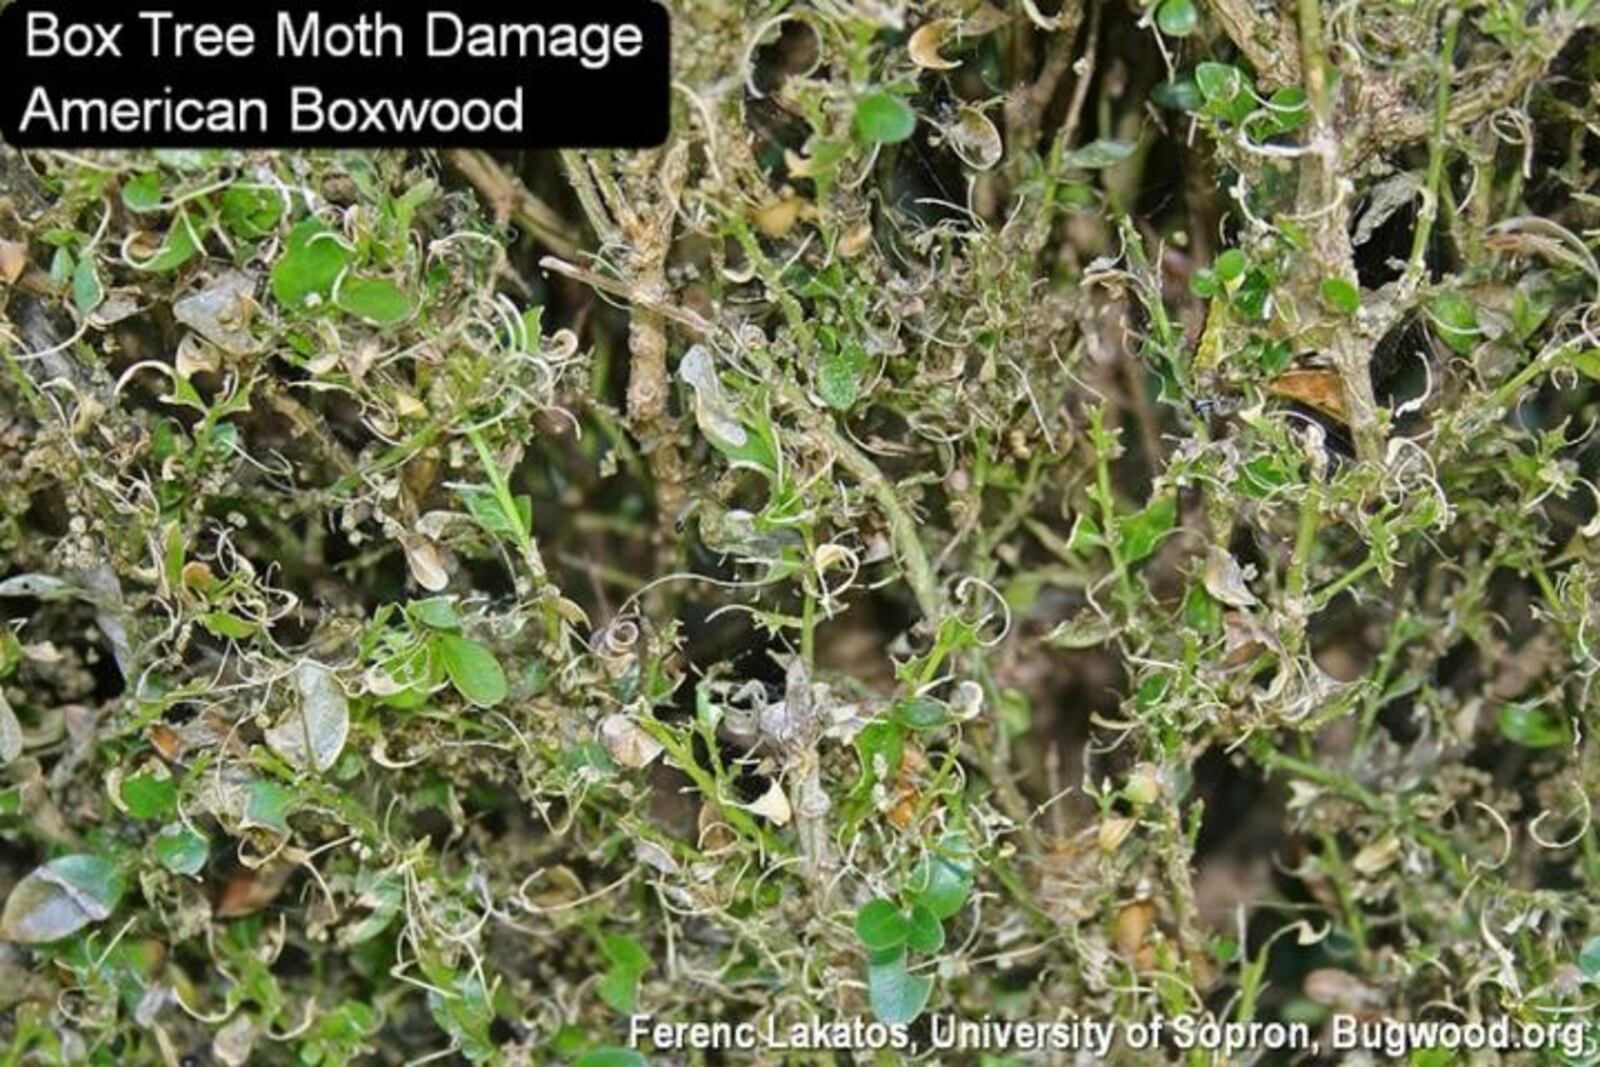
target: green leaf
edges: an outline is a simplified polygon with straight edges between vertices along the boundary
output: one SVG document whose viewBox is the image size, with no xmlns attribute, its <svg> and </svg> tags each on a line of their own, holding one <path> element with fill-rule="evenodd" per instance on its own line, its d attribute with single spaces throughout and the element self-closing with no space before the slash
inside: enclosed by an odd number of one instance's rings
<svg viewBox="0 0 1600 1067">
<path fill-rule="evenodd" d="M 905 955 L 902 951 L 885 958 L 872 960 L 868 970 L 869 1000 L 875 1016 L 879 1021 L 892 1026 L 910 1024 L 921 1014 L 931 995 L 933 983 L 930 978 L 912 975 L 907 971 Z"/>
<path fill-rule="evenodd" d="M 1176 496 L 1168 494 L 1159 498 L 1137 513 L 1119 518 L 1118 527 L 1122 543 L 1122 555 L 1124 562 L 1130 564 L 1140 561 L 1154 552 L 1164 536 L 1175 527 L 1177 515 Z"/>
<path fill-rule="evenodd" d="M 221 202 L 221 217 L 224 224 L 235 236 L 248 240 L 264 238 L 274 231 L 283 212 L 283 199 L 271 191 L 242 185 L 232 185 L 224 192 Z"/>
<path fill-rule="evenodd" d="M 439 1026 L 456 1040 L 460 1054 L 472 1063 L 484 1062 L 495 1058 L 497 1048 L 489 1032 L 494 1018 L 494 1009 L 481 982 L 469 973 L 455 976 L 452 989 L 447 992 L 430 990 L 427 998 L 430 1012 Z"/>
<path fill-rule="evenodd" d="M 1347 315 L 1354 315 L 1362 305 L 1359 289 L 1347 279 L 1339 277 L 1328 277 L 1322 281 L 1320 289 L 1322 299 L 1333 308 Z"/>
<path fill-rule="evenodd" d="M 851 409 L 858 397 L 860 368 L 865 363 L 864 355 L 860 350 L 848 348 L 841 350 L 826 350 L 818 361 L 816 385 L 818 395 L 832 408 L 843 411 Z"/>
<path fill-rule="evenodd" d="M 911 908 L 909 928 L 906 942 L 909 947 L 923 953 L 934 954 L 941 951 L 945 942 L 945 932 L 941 921 L 925 904 L 917 903 Z"/>
<path fill-rule="evenodd" d="M 1198 25 L 1198 15 L 1191 0 L 1164 0 L 1158 9 L 1156 21 L 1158 27 L 1163 34 L 1173 37 L 1184 37 L 1193 33 Z"/>
<path fill-rule="evenodd" d="M 163 247 L 152 259 L 136 265 L 139 269 L 157 273 L 174 271 L 194 257 L 199 250 L 193 223 L 186 212 L 180 211 L 171 224 Z"/>
<path fill-rule="evenodd" d="M 601 936 L 601 952 L 612 965 L 601 982 L 599 990 L 602 1000 L 620 1014 L 631 1015 L 636 1010 L 638 988 L 641 976 L 650 968 L 652 961 L 643 947 L 631 937 L 610 934 Z"/>
<path fill-rule="evenodd" d="M 601 952 L 614 967 L 639 974 L 647 971 L 652 964 L 651 958 L 641 944 L 633 938 L 623 935 L 606 934 L 601 937 Z"/>
<path fill-rule="evenodd" d="M 99 277 L 93 253 L 85 253 L 78 263 L 73 273 L 72 282 L 72 292 L 74 303 L 80 312 L 86 315 L 93 311 L 104 300 L 104 289 Z"/>
<path fill-rule="evenodd" d="M 898 769 L 903 758 L 905 734 L 903 728 L 896 722 L 879 720 L 868 724 L 856 734 L 855 743 L 861 762 L 863 781 L 871 784 L 893 775 Z"/>
<path fill-rule="evenodd" d="M 912 730 L 932 730 L 946 725 L 955 720 L 951 710 L 944 702 L 928 697 L 918 697 L 912 699 L 900 701 L 895 704 L 893 713 L 895 721 Z"/>
<path fill-rule="evenodd" d="M 452 597 L 437 597 L 411 602 L 406 609 L 407 615 L 414 620 L 430 628 L 449 631 L 459 631 L 461 627 L 461 620 L 454 607 Z"/>
<path fill-rule="evenodd" d="M 1195 68 L 1195 83 L 1205 102 L 1204 111 L 1213 117 L 1233 123 L 1240 123 L 1256 108 L 1252 82 L 1245 72 L 1234 66 L 1212 62 L 1202 62 Z"/>
<path fill-rule="evenodd" d="M 192 221 L 186 211 L 179 211 L 171 222 L 162 248 L 147 261 L 128 261 L 135 269 L 155 273 L 162 273 L 175 270 L 189 261 L 199 250 Z"/>
<path fill-rule="evenodd" d="M 171 872 L 192 877 L 199 874 L 208 859 L 209 843 L 205 837 L 181 823 L 174 823 L 165 826 L 154 841 L 153 851 L 158 863 Z"/>
<path fill-rule="evenodd" d="M 506 514 L 498 495 L 491 487 L 483 486 L 461 487 L 458 492 L 473 517 L 488 533 L 515 541 L 522 536 L 522 531 L 532 529 L 532 499 L 525 495 L 518 495 L 514 500 L 521 522 L 520 528 L 514 519 Z"/>
<path fill-rule="evenodd" d="M 1152 99 L 1158 106 L 1172 110 L 1191 112 L 1198 110 L 1203 102 L 1203 98 L 1194 80 L 1188 77 L 1184 77 L 1158 84 L 1152 92 Z"/>
<path fill-rule="evenodd" d="M 34 870 L 15 885 L 6 901 L 0 920 L 0 938 L 22 944 L 40 944 L 62 939 L 93 923 L 106 919 L 115 909 L 125 889 L 125 879 L 117 864 L 109 858 L 91 854 L 74 854 L 59 857 Z"/>
<path fill-rule="evenodd" d="M 274 296 L 286 307 L 298 309 L 328 297 L 341 273 L 348 267 L 353 255 L 319 219 L 311 218 L 303 221 L 290 231 L 285 252 L 273 266 L 271 280 Z"/>
<path fill-rule="evenodd" d="M 72 276 L 76 265 L 76 261 L 70 250 L 65 246 L 57 248 L 52 257 L 49 275 L 52 282 L 58 286 L 66 284 Z"/>
<path fill-rule="evenodd" d="M 471 704 L 486 708 L 495 706 L 506 698 L 508 689 L 506 676 L 492 653 L 484 646 L 459 634 L 441 633 L 434 638 L 433 646 L 452 684 Z"/>
<path fill-rule="evenodd" d="M 1239 286 L 1233 297 L 1232 303 L 1242 316 L 1251 321 L 1263 322 L 1270 318 L 1273 311 L 1272 280 L 1263 270 L 1256 269 L 1249 272 Z"/>
<path fill-rule="evenodd" d="M 140 819 L 152 819 L 171 815 L 176 809 L 176 783 L 170 778 L 161 778 L 151 774 L 144 774 L 123 780 L 120 790 L 122 800 L 133 817 Z"/>
<path fill-rule="evenodd" d="M 875 898 L 860 909 L 856 917 L 855 928 L 857 936 L 870 951 L 877 953 L 896 949 L 905 944 L 911 933 L 912 924 L 905 914 L 891 901 L 881 898 Z"/>
<path fill-rule="evenodd" d="M 363 871 L 358 878 L 356 887 L 361 902 L 371 908 L 370 912 L 355 925 L 343 929 L 340 934 L 341 944 L 357 945 L 370 941 L 388 928 L 398 914 L 405 895 L 403 877 L 393 870 L 383 871 Z"/>
<path fill-rule="evenodd" d="M 1277 120 L 1278 127 L 1282 130 L 1293 130 L 1310 120 L 1309 101 L 1305 90 L 1298 86 L 1284 86 L 1275 91 L 1267 102 L 1267 108 Z"/>
<path fill-rule="evenodd" d="M 1248 266 L 1248 260 L 1242 250 L 1235 248 L 1224 250 L 1217 258 L 1213 266 L 1216 276 L 1224 282 L 1232 282 L 1243 275 Z"/>
<path fill-rule="evenodd" d="M 242 640 L 254 635 L 259 629 L 258 624 L 242 619 L 227 612 L 215 611 L 201 616 L 200 621 L 207 630 L 217 636 L 237 640 Z"/>
<path fill-rule="evenodd" d="M 121 195 L 123 203 L 129 210 L 139 213 L 147 213 L 159 210 L 163 199 L 163 188 L 159 173 L 147 172 L 131 179 L 123 185 Z"/>
<path fill-rule="evenodd" d="M 1470 354 L 1478 345 L 1481 335 L 1474 308 L 1469 300 L 1461 294 L 1453 291 L 1440 293 L 1434 297 L 1429 306 L 1430 318 L 1440 339 L 1453 350 L 1460 354 Z"/>
<path fill-rule="evenodd" d="M 247 786 L 247 799 L 242 825 L 246 828 L 266 829 L 282 834 L 289 833 L 287 818 L 295 806 L 296 796 L 292 790 L 278 783 L 257 779 Z"/>
<path fill-rule="evenodd" d="M 1499 731 L 1509 740 L 1528 748 L 1551 748 L 1569 744 L 1569 733 L 1564 719 L 1534 704 L 1511 704 L 1501 709 L 1498 718 Z"/>
<path fill-rule="evenodd" d="M 1600 936 L 1596 936 L 1585 943 L 1578 956 L 1578 966 L 1585 976 L 1592 981 L 1600 982 Z"/>
<path fill-rule="evenodd" d="M 1123 162 L 1132 156 L 1136 148 L 1136 143 L 1101 138 L 1063 154 L 1062 163 L 1065 167 L 1080 169 L 1102 169 Z"/>
<path fill-rule="evenodd" d="M 393 325 L 403 321 L 411 314 L 412 307 L 409 297 L 392 281 L 385 279 L 347 279 L 338 287 L 337 302 L 339 307 L 349 313 L 378 325 Z"/>
<path fill-rule="evenodd" d="M 572 1067 L 648 1067 L 648 1062 L 642 1054 L 635 1050 L 615 1047 L 608 1047 L 589 1051 L 575 1058 L 572 1062 Z"/>
<path fill-rule="evenodd" d="M 399 228 L 404 229 L 409 228 L 418 209 L 437 193 L 437 183 L 431 179 L 426 179 L 411 187 L 394 202 L 394 218 Z"/>
<path fill-rule="evenodd" d="M 1231 102 L 1242 91 L 1245 84 L 1245 78 L 1239 69 L 1230 65 L 1213 62 L 1201 62 L 1195 70 L 1195 82 L 1203 98 L 1208 102 Z"/>
<path fill-rule="evenodd" d="M 945 836 L 928 858 L 921 862 L 913 873 L 907 890 L 915 902 L 922 905 L 938 919 L 946 920 L 960 911 L 971 891 L 974 879 L 971 847 L 964 834 L 952 833 Z"/>
<path fill-rule="evenodd" d="M 856 135 L 863 141 L 870 144 L 892 144 L 902 142 L 910 138 L 915 130 L 917 120 L 915 114 L 904 100 L 890 93 L 880 91 L 866 95 L 859 100 L 855 110 L 853 124 Z"/>
<path fill-rule="evenodd" d="M 1069 531 L 1067 547 L 1070 551 L 1080 553 L 1104 546 L 1106 542 L 1097 522 L 1088 512 L 1078 512 Z"/>
<path fill-rule="evenodd" d="M 1572 357 L 1572 363 L 1579 372 L 1592 379 L 1600 380 L 1600 348 L 1587 350 Z"/>
</svg>

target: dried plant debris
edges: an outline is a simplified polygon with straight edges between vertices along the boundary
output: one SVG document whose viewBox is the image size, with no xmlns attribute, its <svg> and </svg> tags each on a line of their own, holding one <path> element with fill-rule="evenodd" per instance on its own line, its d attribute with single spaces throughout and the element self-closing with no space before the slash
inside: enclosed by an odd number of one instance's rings
<svg viewBox="0 0 1600 1067">
<path fill-rule="evenodd" d="M 674 0 L 674 133 L 659 151 L 533 153 L 9 152 L 0 157 L 0 1039 L 7 1063 L 720 1063 L 630 1040 L 630 1022 L 875 1020 L 928 1043 L 935 1018 L 1145 1021 L 1188 1013 L 1330 1033 L 1331 1019 L 1590 1021 L 1600 996 L 1599 716 L 1600 8 L 1591 3 L 819 3 L 750 10 L 718 0 Z M 1486 1052 L 1483 1062 L 1580 1063 L 1579 1055 Z M 1105 1061 L 1152 1062 L 1118 1039 Z"/>
</svg>

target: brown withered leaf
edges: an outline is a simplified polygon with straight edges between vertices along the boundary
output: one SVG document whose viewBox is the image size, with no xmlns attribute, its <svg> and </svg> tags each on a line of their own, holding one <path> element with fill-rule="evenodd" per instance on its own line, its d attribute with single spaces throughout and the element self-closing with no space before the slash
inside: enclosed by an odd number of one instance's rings
<svg viewBox="0 0 1600 1067">
<path fill-rule="evenodd" d="M 1273 395 L 1301 403 L 1341 422 L 1348 422 L 1342 383 L 1336 371 L 1312 368 L 1288 370 L 1269 384 L 1268 391 Z"/>
<path fill-rule="evenodd" d="M 23 244 L 7 240 L 0 240 L 0 281 L 7 285 L 14 283 L 22 274 L 27 265 L 27 248 Z"/>
<path fill-rule="evenodd" d="M 1158 907 L 1152 900 L 1145 899 L 1132 902 L 1119 910 L 1114 921 L 1113 940 L 1118 952 L 1141 970 L 1148 970 L 1156 964 L 1154 948 L 1146 940 L 1156 921 L 1158 914 Z"/>
<path fill-rule="evenodd" d="M 281 894 L 294 870 L 294 865 L 286 863 L 272 863 L 257 869 L 239 867 L 229 875 L 219 894 L 214 907 L 214 914 L 219 918 L 234 918 L 254 913 L 268 906 Z"/>
</svg>

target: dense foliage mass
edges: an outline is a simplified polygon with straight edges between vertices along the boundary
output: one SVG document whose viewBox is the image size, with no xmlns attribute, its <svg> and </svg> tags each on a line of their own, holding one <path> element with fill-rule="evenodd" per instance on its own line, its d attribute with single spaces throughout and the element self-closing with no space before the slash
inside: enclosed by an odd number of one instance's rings
<svg viewBox="0 0 1600 1067">
<path fill-rule="evenodd" d="M 1340 1010 L 1407 1019 L 1582 1019 L 1600 997 L 1597 488 L 1600 357 L 1600 8 L 1588 0 L 1523 0 L 900 2 L 675 0 L 674 134 L 661 150 L 635 153 L 37 153 L 0 159 L 0 1041 L 7 1063 L 342 1063 L 358 1058 L 628 1064 L 627 1019 L 870 1018 L 925 1028 L 930 1011 L 1041 1019 L 1213 1012 L 1223 1020 L 1321 1022 Z"/>
</svg>

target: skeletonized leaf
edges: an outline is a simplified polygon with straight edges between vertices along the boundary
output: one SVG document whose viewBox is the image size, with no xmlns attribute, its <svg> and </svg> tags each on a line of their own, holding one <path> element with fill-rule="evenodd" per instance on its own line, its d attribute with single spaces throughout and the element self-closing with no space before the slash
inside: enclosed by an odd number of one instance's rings
<svg viewBox="0 0 1600 1067">
<path fill-rule="evenodd" d="M 348 701 L 333 672 L 326 665 L 306 660 L 296 670 L 295 681 L 300 698 L 300 706 L 266 731 L 266 740 L 273 750 L 301 769 L 312 767 L 319 771 L 328 771 L 337 760 L 347 739 L 349 727 Z"/>
<path fill-rule="evenodd" d="M 953 149 L 963 162 L 977 170 L 988 170 L 998 163 L 1004 151 L 1001 135 L 993 122 L 979 109 L 968 106 L 962 108 L 955 122 L 945 129 L 945 135 Z"/>
<path fill-rule="evenodd" d="M 1132 156 L 1137 146 L 1133 143 L 1109 139 L 1098 139 L 1068 152 L 1062 158 L 1062 162 L 1065 166 L 1076 169 L 1102 169 L 1124 162 Z"/>
<path fill-rule="evenodd" d="M 173 314 L 176 319 L 222 350 L 237 355 L 245 355 L 262 347 L 249 330 L 256 279 L 239 271 L 228 271 L 204 289 L 177 301 L 173 304 Z"/>
<path fill-rule="evenodd" d="M 640 769 L 655 761 L 664 750 L 663 746 L 627 716 L 619 713 L 608 716 L 600 725 L 600 738 L 607 752 L 618 764 L 631 769 Z"/>
<path fill-rule="evenodd" d="M 1122 626 L 1086 608 L 1076 616 L 1057 625 L 1043 640 L 1052 647 L 1071 649 L 1083 649 L 1099 647 L 1120 634 Z"/>
<path fill-rule="evenodd" d="M 256 1038 L 255 1023 L 249 1013 L 241 1011 L 227 1024 L 217 1031 L 213 1039 L 212 1051 L 217 1060 L 229 1067 L 240 1067 L 249 1062 Z"/>
<path fill-rule="evenodd" d="M 59 857 L 28 874 L 13 889 L 0 916 L 0 937 L 20 944 L 40 944 L 64 938 L 92 923 L 105 920 L 115 908 L 125 888 L 124 878 L 111 860 L 96 855 L 76 854 Z"/>
<path fill-rule="evenodd" d="M 731 405 L 726 398 L 710 351 L 701 345 L 695 345 L 684 354 L 679 365 L 679 377 L 693 389 L 696 421 L 703 433 L 715 443 L 722 443 L 735 448 L 743 446 L 749 438 L 746 429 L 733 413 Z"/>
<path fill-rule="evenodd" d="M 932 993 L 933 981 L 930 977 L 908 973 L 905 955 L 903 951 L 870 962 L 868 973 L 869 999 L 874 1015 L 882 1022 L 896 1026 L 908 1025 L 920 1015 Z"/>
<path fill-rule="evenodd" d="M 64 599 L 76 595 L 78 591 L 71 583 L 51 575 L 41 574 L 21 574 L 0 582 L 0 597 L 35 597 L 47 601 Z"/>
<path fill-rule="evenodd" d="M 21 754 L 23 746 L 23 738 L 20 724 L 13 710 L 2 692 L 0 692 L 0 767 L 8 764 Z"/>
</svg>

